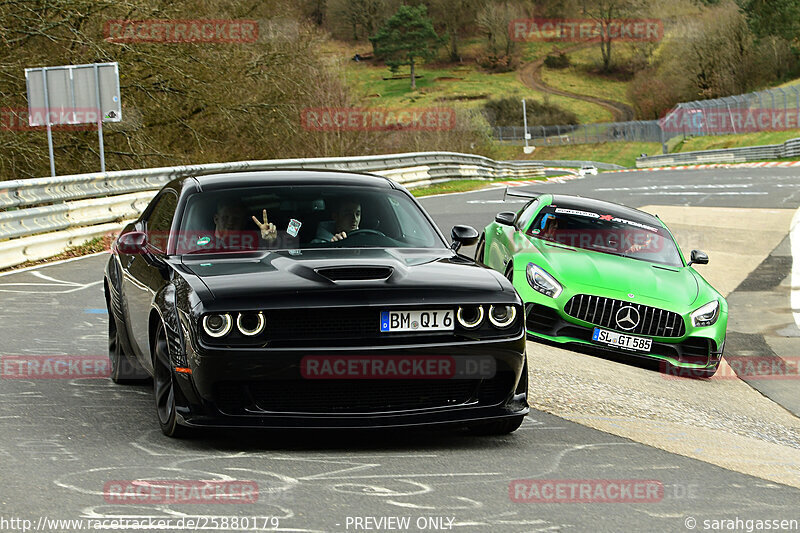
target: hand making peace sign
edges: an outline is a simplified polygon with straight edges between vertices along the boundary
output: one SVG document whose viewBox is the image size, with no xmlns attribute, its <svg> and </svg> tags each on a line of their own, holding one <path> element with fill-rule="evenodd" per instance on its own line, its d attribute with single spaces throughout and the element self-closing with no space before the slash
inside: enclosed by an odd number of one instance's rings
<svg viewBox="0 0 800 533">
<path fill-rule="evenodd" d="M 266 208 L 263 211 L 263 223 L 258 220 L 254 215 L 252 218 L 253 220 L 259 228 L 261 232 L 261 236 L 265 241 L 270 242 L 274 241 L 277 237 L 277 227 L 273 224 L 268 222 Z"/>
</svg>

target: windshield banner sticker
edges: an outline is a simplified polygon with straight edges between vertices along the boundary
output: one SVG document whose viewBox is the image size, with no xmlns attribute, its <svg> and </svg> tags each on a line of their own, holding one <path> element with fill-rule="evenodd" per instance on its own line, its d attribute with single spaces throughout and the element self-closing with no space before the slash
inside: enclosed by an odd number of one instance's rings
<svg viewBox="0 0 800 533">
<path fill-rule="evenodd" d="M 563 208 L 554 209 L 556 214 L 567 214 L 586 217 L 596 219 L 621 223 L 648 230 L 654 232 L 658 232 L 657 228 L 633 221 L 616 217 L 612 215 L 600 215 L 596 213 L 585 211 Z"/>
</svg>

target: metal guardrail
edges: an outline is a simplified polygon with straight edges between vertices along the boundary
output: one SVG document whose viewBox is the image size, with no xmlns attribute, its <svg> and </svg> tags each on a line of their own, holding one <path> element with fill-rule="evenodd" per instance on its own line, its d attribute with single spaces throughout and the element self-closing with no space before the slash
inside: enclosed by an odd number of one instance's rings
<svg viewBox="0 0 800 533">
<path fill-rule="evenodd" d="M 446 152 L 422 152 L 416 153 L 353 157 L 291 159 L 251 161 L 132 170 L 34 179 L 0 181 L 0 209 L 44 203 L 96 197 L 105 194 L 118 194 L 159 188 L 172 179 L 188 175 L 203 175 L 236 171 L 310 168 L 364 172 L 382 171 L 426 165 L 439 165 L 444 163 L 476 165 L 490 169 L 530 169 L 534 163 L 498 162 L 481 156 Z"/>
<path fill-rule="evenodd" d="M 800 138 L 789 140 L 781 144 L 699 151 L 670 154 L 666 155 L 642 157 L 636 159 L 636 168 L 643 168 L 679 164 L 728 163 L 800 157 Z"/>
<path fill-rule="evenodd" d="M 250 161 L 132 170 L 46 178 L 0 181 L 0 269 L 32 260 L 39 260 L 56 254 L 66 248 L 120 229 L 124 222 L 138 217 L 155 193 L 170 180 L 187 175 L 204 175 L 229 172 L 286 169 L 323 169 L 378 173 L 410 188 L 457 179 L 526 179 L 544 176 L 543 166 L 540 162 L 497 161 L 481 156 L 448 152 L 421 152 L 413 153 L 355 157 L 291 159 Z"/>
<path fill-rule="evenodd" d="M 585 165 L 591 165 L 602 170 L 621 170 L 627 168 L 623 166 L 609 163 L 598 162 L 587 160 L 536 160 L 536 162 L 540 163 L 546 167 L 562 167 L 579 168 Z"/>
</svg>

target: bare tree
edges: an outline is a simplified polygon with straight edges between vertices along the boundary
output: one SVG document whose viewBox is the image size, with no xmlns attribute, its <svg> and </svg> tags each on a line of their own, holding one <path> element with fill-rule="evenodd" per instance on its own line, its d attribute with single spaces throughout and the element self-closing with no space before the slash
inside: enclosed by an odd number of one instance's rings
<svg viewBox="0 0 800 533">
<path fill-rule="evenodd" d="M 334 25 L 347 26 L 351 32 L 352 40 L 357 41 L 364 40 L 375 34 L 382 24 L 392 15 L 394 3 L 388 0 L 330 0 L 329 10 L 333 19 Z"/>
<path fill-rule="evenodd" d="M 488 51 L 491 55 L 500 56 L 511 56 L 516 50 L 516 43 L 509 30 L 509 24 L 514 20 L 524 16 L 523 7 L 517 2 L 506 1 L 487 3 L 478 13 L 476 22 L 481 32 L 486 36 L 488 43 Z"/>
<path fill-rule="evenodd" d="M 620 19 L 631 16 L 642 11 L 643 3 L 639 0 L 593 0 L 584 3 L 584 13 L 596 22 L 598 29 L 598 35 L 604 71 L 610 71 L 612 61 L 613 25 L 619 23 Z"/>
<path fill-rule="evenodd" d="M 464 33 L 474 24 L 480 4 L 479 0 L 429 0 L 429 12 L 435 23 L 442 25 L 446 31 L 449 43 L 449 52 L 450 60 L 454 62 L 462 60 L 459 48 L 459 42 Z"/>
</svg>

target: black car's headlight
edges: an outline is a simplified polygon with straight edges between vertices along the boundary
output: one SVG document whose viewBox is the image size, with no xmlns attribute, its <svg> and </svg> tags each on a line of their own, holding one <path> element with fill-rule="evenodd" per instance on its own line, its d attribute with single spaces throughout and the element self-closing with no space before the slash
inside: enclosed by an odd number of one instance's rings
<svg viewBox="0 0 800 533">
<path fill-rule="evenodd" d="M 477 305 L 479 306 L 460 306 L 456 312 L 457 319 L 460 325 L 467 329 L 473 329 L 480 326 L 484 319 L 484 311 L 483 306 Z"/>
<path fill-rule="evenodd" d="M 236 321 L 239 332 L 246 336 L 250 337 L 258 335 L 264 330 L 266 322 L 262 312 L 253 313 L 252 311 L 248 313 L 239 313 Z"/>
<path fill-rule="evenodd" d="M 490 322 L 496 327 L 502 329 L 509 327 L 514 323 L 516 316 L 516 308 L 511 305 L 492 305 L 489 309 L 488 317 Z"/>
<path fill-rule="evenodd" d="M 692 323 L 694 327 L 704 327 L 713 325 L 719 317 L 720 305 L 718 300 L 714 300 L 692 312 L 691 317 Z"/>
<path fill-rule="evenodd" d="M 526 270 L 528 282 L 533 289 L 543 294 L 552 298 L 557 298 L 561 293 L 563 288 L 559 282 L 542 268 L 533 263 L 529 263 Z"/>
<path fill-rule="evenodd" d="M 210 337 L 217 338 L 223 337 L 231 331 L 232 327 L 232 320 L 230 314 L 226 313 L 217 313 L 204 316 L 202 320 L 203 329 Z"/>
</svg>

